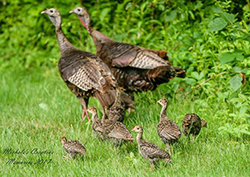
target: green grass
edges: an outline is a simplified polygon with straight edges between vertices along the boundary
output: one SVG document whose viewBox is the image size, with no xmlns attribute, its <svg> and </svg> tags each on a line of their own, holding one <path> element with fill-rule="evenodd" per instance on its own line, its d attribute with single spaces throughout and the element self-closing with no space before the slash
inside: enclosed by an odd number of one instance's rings
<svg viewBox="0 0 250 177">
<path fill-rule="evenodd" d="M 67 88 L 61 79 L 56 68 L 52 70 L 45 69 L 43 70 L 21 72 L 15 71 L 1 74 L 0 79 L 0 123 L 1 141 L 0 176 L 228 176 L 249 176 L 250 172 L 250 152 L 249 137 L 243 137 L 237 141 L 227 136 L 218 133 L 218 128 L 223 124 L 214 115 L 225 107 L 226 103 L 216 102 L 212 102 L 209 100 L 201 100 L 191 94 L 180 96 L 180 93 L 176 93 L 169 101 L 168 116 L 175 121 L 181 126 L 181 121 L 186 113 L 195 112 L 202 118 L 208 120 L 208 128 L 202 130 L 196 141 L 190 144 L 184 136 L 182 136 L 180 142 L 174 145 L 172 159 L 173 165 L 170 166 L 163 162 L 160 162 L 157 169 L 151 170 L 148 162 L 139 155 L 136 143 L 128 143 L 117 149 L 117 151 L 109 150 L 113 146 L 106 142 L 99 144 L 98 140 L 94 138 L 90 125 L 86 120 L 80 125 L 81 107 L 78 101 L 75 97 Z M 126 116 L 125 124 L 130 130 L 136 125 L 141 124 L 144 128 L 144 138 L 156 144 L 165 149 L 165 146 L 158 136 L 156 130 L 159 119 L 160 107 L 156 102 L 159 98 L 164 97 L 168 98 L 164 90 L 168 88 L 170 84 L 162 87 L 152 92 L 142 93 L 136 95 L 136 106 L 137 110 Z M 68 161 L 63 159 L 64 153 L 60 141 L 61 136 L 65 136 L 69 139 L 76 139 L 81 141 L 87 149 L 87 157 L 84 159 L 79 159 Z M 40 151 L 48 150 L 53 152 L 53 154 L 34 155 L 30 154 L 21 155 L 17 154 L 3 154 L 4 148 L 20 149 L 31 150 L 38 147 Z M 40 159 L 47 160 L 52 159 L 52 163 L 46 164 L 20 165 L 6 164 L 7 160 L 15 158 L 18 161 L 30 161 L 34 162 Z M 91 99 L 90 106 L 101 107 L 95 99 Z M 137 135 L 133 133 L 134 138 Z"/>
</svg>

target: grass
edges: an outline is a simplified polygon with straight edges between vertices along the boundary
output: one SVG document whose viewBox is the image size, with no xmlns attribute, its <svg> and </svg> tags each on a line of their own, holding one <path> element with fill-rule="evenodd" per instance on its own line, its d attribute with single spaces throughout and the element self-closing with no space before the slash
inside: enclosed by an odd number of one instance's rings
<svg viewBox="0 0 250 177">
<path fill-rule="evenodd" d="M 139 155 L 136 143 L 128 143 L 117 149 L 117 151 L 109 150 L 113 146 L 106 142 L 99 144 L 98 140 L 94 138 L 89 122 L 85 121 L 80 125 L 81 109 L 80 104 L 73 94 L 69 91 L 61 79 L 56 68 L 54 69 L 48 69 L 32 71 L 11 71 L 0 75 L 0 121 L 1 143 L 0 176 L 249 176 L 250 172 L 250 148 L 249 141 L 246 137 L 237 141 L 227 136 L 218 133 L 218 129 L 222 123 L 216 119 L 213 115 L 221 109 L 225 103 L 212 102 L 207 100 L 194 99 L 192 94 L 182 96 L 174 95 L 170 102 L 168 110 L 168 116 L 180 126 L 183 118 L 186 113 L 195 112 L 202 118 L 208 120 L 208 128 L 202 130 L 196 141 L 190 144 L 184 136 L 182 136 L 180 142 L 174 145 L 172 159 L 173 165 L 169 166 L 164 162 L 160 162 L 157 169 L 150 169 L 149 163 Z M 155 102 L 162 97 L 167 97 L 164 90 L 171 86 L 171 83 L 152 92 L 142 93 L 136 95 L 136 106 L 137 110 L 126 116 L 125 124 L 130 130 L 136 125 L 141 124 L 144 128 L 144 138 L 156 144 L 165 149 L 165 146 L 156 133 L 156 127 L 159 120 L 160 106 Z M 81 141 L 87 149 L 87 157 L 83 159 L 79 159 L 68 161 L 63 159 L 64 153 L 60 141 L 61 136 L 65 136 L 69 139 L 76 139 Z M 37 147 L 41 151 L 52 151 L 54 154 L 6 154 L 2 152 L 7 148 L 29 151 Z M 52 159 L 51 163 L 37 164 L 6 164 L 7 160 L 15 158 L 18 161 L 26 161 L 37 162 L 37 160 L 47 160 Z M 95 99 L 91 99 L 90 106 L 101 107 Z M 137 135 L 133 133 L 134 138 Z"/>
</svg>

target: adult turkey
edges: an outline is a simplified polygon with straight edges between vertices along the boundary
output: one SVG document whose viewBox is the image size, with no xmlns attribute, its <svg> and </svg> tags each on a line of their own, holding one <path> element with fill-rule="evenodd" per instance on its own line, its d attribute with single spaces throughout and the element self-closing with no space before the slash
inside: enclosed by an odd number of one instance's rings
<svg viewBox="0 0 250 177">
<path fill-rule="evenodd" d="M 108 108 L 114 103 L 116 94 L 117 83 L 115 79 L 107 65 L 99 58 L 95 55 L 91 53 L 80 50 L 75 47 L 68 41 L 63 32 L 61 28 L 61 16 L 59 11 L 55 8 L 51 8 L 40 13 L 47 14 L 52 22 L 55 26 L 56 30 L 56 35 L 57 39 L 60 49 L 61 53 L 61 57 L 58 64 L 59 71 L 62 78 L 68 87 L 75 95 L 79 100 L 82 106 L 83 110 L 82 119 L 86 113 L 89 121 L 89 117 L 86 109 L 88 104 L 89 97 L 96 97 L 99 101 L 102 106 L 104 117 L 106 114 L 106 108 Z"/>
<path fill-rule="evenodd" d="M 96 55 L 102 59 L 106 63 L 113 73 L 116 79 L 117 79 L 118 85 L 126 89 L 126 92 L 130 94 L 133 98 L 133 92 L 138 92 L 156 89 L 161 83 L 166 83 L 170 80 L 176 76 L 179 77 L 185 77 L 186 71 L 171 65 L 168 59 L 166 51 L 158 50 L 147 49 L 142 47 L 129 44 L 125 43 L 117 42 L 98 31 L 92 28 L 90 21 L 90 17 L 87 11 L 84 7 L 78 7 L 69 12 L 71 13 L 75 13 L 78 17 L 91 36 L 96 46 Z"/>
</svg>

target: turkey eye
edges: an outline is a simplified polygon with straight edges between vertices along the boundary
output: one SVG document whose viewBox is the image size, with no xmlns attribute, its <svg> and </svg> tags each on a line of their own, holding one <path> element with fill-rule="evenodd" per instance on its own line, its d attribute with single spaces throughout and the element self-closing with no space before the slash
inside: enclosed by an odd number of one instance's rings
<svg viewBox="0 0 250 177">
<path fill-rule="evenodd" d="M 50 10 L 50 13 L 53 13 L 53 10 Z"/>
<path fill-rule="evenodd" d="M 82 11 L 80 10 L 82 9 L 77 9 L 78 12 Z"/>
</svg>

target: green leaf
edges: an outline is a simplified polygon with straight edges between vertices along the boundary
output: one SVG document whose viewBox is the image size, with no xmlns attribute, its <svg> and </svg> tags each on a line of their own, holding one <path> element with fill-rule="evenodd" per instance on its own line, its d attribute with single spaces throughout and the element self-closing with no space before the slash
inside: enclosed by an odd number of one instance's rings
<svg viewBox="0 0 250 177">
<path fill-rule="evenodd" d="M 231 87 L 236 91 L 237 90 L 241 87 L 242 83 L 241 84 L 242 78 L 239 74 L 237 74 L 231 78 L 229 82 Z"/>
<path fill-rule="evenodd" d="M 237 73 L 242 72 L 242 69 L 239 67 L 234 67 L 233 70 L 235 72 L 239 72 Z"/>
<path fill-rule="evenodd" d="M 174 10 L 170 12 L 170 14 L 165 17 L 165 21 L 172 21 L 176 18 L 177 14 L 177 12 L 178 11 Z"/>
<path fill-rule="evenodd" d="M 248 109 L 248 107 L 249 106 L 245 105 L 241 107 L 240 110 L 240 114 L 241 116 L 245 114 Z"/>
<path fill-rule="evenodd" d="M 187 84 L 191 85 L 195 85 L 196 84 L 196 80 L 192 78 L 186 78 L 184 79 Z"/>
<path fill-rule="evenodd" d="M 158 10 L 164 11 L 165 10 L 165 6 L 160 4 L 158 8 L 160 9 Z"/>
<path fill-rule="evenodd" d="M 209 31 L 217 31 L 221 30 L 226 27 L 227 23 L 223 18 L 219 18 L 219 17 L 215 19 L 209 23 L 208 27 L 210 28 Z"/>
<path fill-rule="evenodd" d="M 232 24 L 233 23 L 235 18 L 234 14 L 230 14 L 225 12 L 222 12 L 221 15 L 227 22 Z"/>
<path fill-rule="evenodd" d="M 204 74 L 203 70 L 200 74 L 197 72 L 193 72 L 192 71 L 191 76 L 197 80 L 200 80 L 204 78 Z"/>
<path fill-rule="evenodd" d="M 221 13 L 222 11 L 221 7 L 217 6 L 212 6 L 212 11 L 215 13 Z"/>
<path fill-rule="evenodd" d="M 162 23 L 160 21 L 153 19 L 149 21 L 149 22 L 157 24 L 161 26 L 162 26 Z"/>
<path fill-rule="evenodd" d="M 141 12 L 143 13 L 145 9 L 148 9 L 146 7 L 148 4 L 147 0 L 146 2 L 141 5 Z"/>
<path fill-rule="evenodd" d="M 235 58 L 235 54 L 234 56 L 231 52 L 227 52 L 222 54 L 219 56 L 220 63 L 223 64 L 233 61 Z"/>
<path fill-rule="evenodd" d="M 192 71 L 191 76 L 197 80 L 199 80 L 200 76 L 198 73 L 199 72 L 193 72 Z"/>
<path fill-rule="evenodd" d="M 250 132 L 246 130 L 243 129 L 239 131 L 244 134 L 250 135 Z"/>
<path fill-rule="evenodd" d="M 133 9 L 132 8 L 132 3 L 130 2 L 126 5 L 125 10 Z"/>
<path fill-rule="evenodd" d="M 100 16 L 100 20 L 103 21 L 105 17 L 106 17 L 110 10 L 109 8 L 105 8 L 101 13 Z"/>
</svg>

